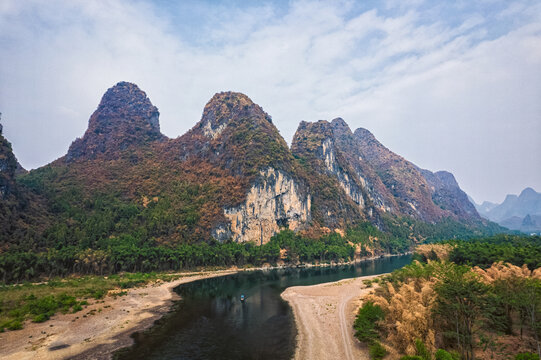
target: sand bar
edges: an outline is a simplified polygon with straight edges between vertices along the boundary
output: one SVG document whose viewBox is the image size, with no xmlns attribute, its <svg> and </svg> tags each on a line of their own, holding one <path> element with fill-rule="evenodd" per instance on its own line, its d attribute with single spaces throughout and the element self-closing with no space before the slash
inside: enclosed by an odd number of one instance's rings
<svg viewBox="0 0 541 360">
<path fill-rule="evenodd" d="M 334 359 L 369 359 L 368 351 L 354 337 L 353 324 L 356 313 L 361 304 L 360 298 L 370 292 L 373 288 L 367 288 L 363 280 L 372 279 L 380 275 L 375 275 L 310 286 L 300 286 L 287 288 L 282 294 L 282 298 L 289 302 L 293 309 L 298 332 L 295 359 L 311 359 L 315 360 Z"/>
</svg>

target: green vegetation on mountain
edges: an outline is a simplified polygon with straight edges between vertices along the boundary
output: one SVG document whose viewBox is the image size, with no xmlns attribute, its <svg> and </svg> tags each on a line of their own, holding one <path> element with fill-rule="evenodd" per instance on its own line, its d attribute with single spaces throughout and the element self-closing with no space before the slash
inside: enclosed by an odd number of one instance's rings
<svg viewBox="0 0 541 360">
<path fill-rule="evenodd" d="M 395 209 L 397 202 L 379 174 L 376 152 L 370 154 L 371 163 L 361 159 L 365 157 L 358 139 L 342 119 L 301 124 L 291 150 L 266 112 L 244 94 L 229 92 L 217 93 L 205 106 L 201 120 L 188 132 L 176 139 L 169 139 L 160 133 L 157 109 L 143 91 L 133 84 L 122 82 L 107 90 L 89 121 L 88 128 L 83 137 L 74 141 L 65 156 L 45 166 L 17 176 L 17 163 L 6 140 L 0 137 L 0 141 L 0 179 L 0 281 L 7 283 L 74 274 L 115 274 L 121 272 L 174 271 L 202 266 L 239 266 L 283 262 L 292 264 L 316 262 L 347 261 L 357 257 L 407 252 L 414 244 L 457 237 L 466 238 L 496 233 L 502 229 L 474 219 L 465 220 L 444 212 L 449 217 L 437 217 L 438 221 L 424 222 L 424 216 L 410 216 Z M 262 235 L 255 240 L 254 231 L 241 232 L 260 227 Z M 399 171 L 388 160 L 385 167 Z M 396 179 L 407 182 L 408 176 Z M 417 171 L 409 162 L 407 168 Z"/>
<path fill-rule="evenodd" d="M 12 150 L 11 144 L 6 140 L 2 134 L 2 126 L 0 123 L 0 257 L 3 250 L 14 244 L 25 241 L 28 242 L 33 242 L 35 238 L 49 223 L 49 215 L 45 203 L 45 199 L 31 191 L 16 181 L 16 175 L 25 172 L 19 164 Z"/>
</svg>

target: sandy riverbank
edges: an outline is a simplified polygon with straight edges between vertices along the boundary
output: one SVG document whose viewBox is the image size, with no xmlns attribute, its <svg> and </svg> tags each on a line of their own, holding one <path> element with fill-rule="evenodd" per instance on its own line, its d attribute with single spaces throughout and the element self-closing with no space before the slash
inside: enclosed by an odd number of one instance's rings
<svg viewBox="0 0 541 360">
<path fill-rule="evenodd" d="M 363 284 L 363 280 L 371 279 L 382 275 L 375 275 L 310 286 L 300 286 L 287 288 L 282 294 L 282 298 L 289 302 L 293 309 L 298 332 L 295 359 L 311 359 L 315 360 L 322 359 L 369 359 L 368 353 L 353 336 L 353 324 L 356 312 L 360 306 L 360 298 L 372 290 Z"/>
<path fill-rule="evenodd" d="M 7 360 L 44 359 L 64 359 L 68 358 L 87 359 L 110 359 L 111 353 L 121 348 L 132 345 L 133 341 L 130 335 L 134 332 L 148 328 L 160 317 L 170 309 L 171 301 L 179 297 L 171 289 L 181 284 L 207 278 L 232 274 L 237 271 L 224 270 L 224 271 L 203 272 L 195 275 L 193 273 L 172 282 L 153 283 L 143 287 L 130 290 L 127 295 L 114 298 L 110 296 L 106 297 L 103 302 L 91 304 L 82 311 L 74 314 L 56 315 L 44 323 L 34 323 L 28 322 L 22 330 L 10 331 L 0 334 L 0 358 Z"/>
</svg>

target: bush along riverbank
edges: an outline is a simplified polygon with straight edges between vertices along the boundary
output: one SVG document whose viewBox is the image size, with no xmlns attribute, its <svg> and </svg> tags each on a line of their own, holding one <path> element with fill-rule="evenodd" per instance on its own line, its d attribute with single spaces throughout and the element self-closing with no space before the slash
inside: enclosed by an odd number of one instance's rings
<svg viewBox="0 0 541 360">
<path fill-rule="evenodd" d="M 529 237 L 512 237 L 506 236 L 463 241 L 449 241 L 444 243 L 418 246 L 415 257 L 419 260 L 376 281 L 379 285 L 375 292 L 363 298 L 363 304 L 359 311 L 354 326 L 357 338 L 368 347 L 373 359 L 391 358 L 414 359 L 510 359 L 538 359 L 541 354 L 540 340 L 541 330 L 541 268 L 532 255 L 541 249 L 541 238 L 537 236 Z"/>
</svg>

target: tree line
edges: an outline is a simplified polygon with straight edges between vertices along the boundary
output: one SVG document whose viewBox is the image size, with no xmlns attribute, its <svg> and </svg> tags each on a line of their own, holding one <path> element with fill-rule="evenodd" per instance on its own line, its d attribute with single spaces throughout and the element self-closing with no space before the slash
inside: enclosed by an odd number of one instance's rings
<svg viewBox="0 0 541 360">
<path fill-rule="evenodd" d="M 163 246 L 152 240 L 126 235 L 109 238 L 98 247 L 93 249 L 73 245 L 49 248 L 44 251 L 26 251 L 8 250 L 0 255 L 0 279 L 5 283 L 9 283 L 35 279 L 40 276 L 48 277 L 63 276 L 74 273 L 99 275 L 122 272 L 147 272 L 189 269 L 206 266 L 234 266 L 276 264 L 281 260 L 285 263 L 338 262 L 353 260 L 355 249 L 349 240 L 335 233 L 315 239 L 306 238 L 286 229 L 275 235 L 267 244 L 259 246 L 252 243 L 218 242 L 205 242 L 193 244 L 179 244 L 175 246 Z"/>
</svg>

